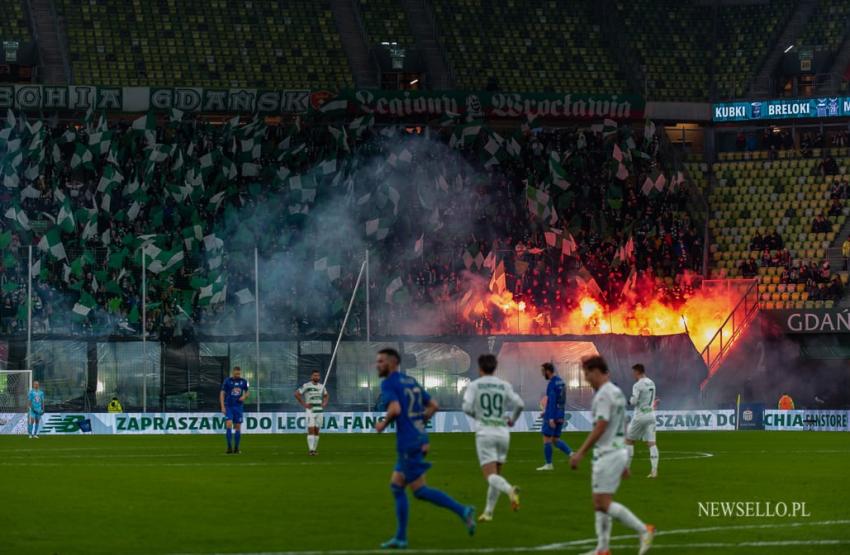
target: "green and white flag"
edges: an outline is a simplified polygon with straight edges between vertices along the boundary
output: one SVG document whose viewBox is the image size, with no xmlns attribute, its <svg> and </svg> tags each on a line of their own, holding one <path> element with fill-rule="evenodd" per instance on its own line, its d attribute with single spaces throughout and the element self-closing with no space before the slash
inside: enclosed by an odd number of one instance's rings
<svg viewBox="0 0 850 555">
<path fill-rule="evenodd" d="M 235 293 L 236 298 L 239 304 L 245 304 L 252 303 L 255 299 L 249 288 L 245 288 Z"/>
<path fill-rule="evenodd" d="M 77 169 L 83 166 L 89 169 L 93 169 L 93 163 L 92 165 L 93 157 L 92 152 L 84 145 L 76 142 L 74 154 L 72 156 L 70 163 L 72 169 Z"/>
<path fill-rule="evenodd" d="M 25 211 L 18 206 L 12 205 L 5 213 L 5 217 L 17 222 L 20 227 L 25 230 L 30 230 L 30 223 L 27 215 Z"/>
<path fill-rule="evenodd" d="M 73 313 L 79 317 L 84 318 L 88 316 L 92 309 L 94 309 L 97 305 L 95 299 L 88 292 L 83 291 L 78 302 L 73 306 Z"/>
<path fill-rule="evenodd" d="M 568 189 L 570 185 L 566 178 L 567 177 L 566 172 L 561 163 L 561 158 L 558 152 L 553 150 L 550 154 L 549 161 L 549 168 L 550 174 L 553 184 L 564 190 Z"/>
<path fill-rule="evenodd" d="M 391 222 L 385 219 L 380 218 L 376 218 L 366 222 L 365 227 L 367 237 L 373 237 L 378 240 L 382 240 L 388 236 L 390 230 L 389 226 Z"/>
<path fill-rule="evenodd" d="M 66 197 L 57 217 L 56 224 L 62 231 L 69 234 L 74 232 L 76 225 L 72 208 L 68 197 Z"/>
<path fill-rule="evenodd" d="M 528 185 L 526 189 L 527 204 L 530 212 L 537 217 L 543 220 L 548 220 L 550 224 L 554 224 L 557 220 L 557 214 L 552 207 L 550 196 L 541 190 Z"/>
<path fill-rule="evenodd" d="M 339 99 L 337 98 L 326 101 L 319 109 L 319 111 L 322 115 L 330 117 L 340 117 L 344 116 L 348 108 L 348 101 L 344 99 Z"/>
<path fill-rule="evenodd" d="M 64 247 L 62 243 L 60 234 L 58 228 L 54 228 L 47 231 L 38 244 L 38 248 L 43 251 L 51 254 L 55 258 L 59 260 L 67 259 L 67 256 Z"/>
<path fill-rule="evenodd" d="M 133 121 L 131 126 L 131 130 L 136 131 L 149 132 L 147 131 L 153 132 L 156 128 L 156 122 L 155 118 L 153 114 L 149 112 Z"/>
<path fill-rule="evenodd" d="M 328 257 L 322 257 L 314 262 L 314 270 L 318 272 L 326 273 L 329 279 L 332 281 L 339 279 L 341 272 L 341 266 L 337 263 L 329 261 Z"/>
</svg>

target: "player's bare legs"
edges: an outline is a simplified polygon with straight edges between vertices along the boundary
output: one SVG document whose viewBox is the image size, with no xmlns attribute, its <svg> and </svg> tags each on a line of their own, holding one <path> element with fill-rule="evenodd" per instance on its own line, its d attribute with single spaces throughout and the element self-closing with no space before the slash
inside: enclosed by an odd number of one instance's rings
<svg viewBox="0 0 850 555">
<path fill-rule="evenodd" d="M 488 484 L 488 489 L 485 510 L 479 518 L 479 521 L 491 521 L 495 507 L 499 497 L 503 493 L 509 496 L 511 502 L 511 506 L 514 511 L 519 510 L 519 488 L 510 484 L 501 474 L 502 464 L 496 462 L 493 462 L 482 465 L 482 473 Z"/>
</svg>

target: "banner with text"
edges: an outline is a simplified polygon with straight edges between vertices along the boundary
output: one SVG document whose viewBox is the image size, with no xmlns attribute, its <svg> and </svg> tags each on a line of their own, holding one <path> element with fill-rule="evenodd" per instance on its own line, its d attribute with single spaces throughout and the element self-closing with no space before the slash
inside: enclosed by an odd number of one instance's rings
<svg viewBox="0 0 850 555">
<path fill-rule="evenodd" d="M 559 93 L 519 93 L 497 92 L 347 90 L 343 90 L 337 99 L 348 101 L 348 110 L 353 111 L 359 109 L 374 116 L 398 119 L 430 119 L 450 115 L 474 119 L 486 118 L 501 119 L 535 118 L 577 120 L 599 120 L 606 119 L 619 120 L 640 119 L 644 117 L 645 103 L 642 98 L 634 95 Z"/>
<path fill-rule="evenodd" d="M 850 411 L 842 410 L 764 410 L 764 426 L 766 430 L 850 431 Z"/>
<path fill-rule="evenodd" d="M 774 310 L 765 312 L 767 317 L 778 324 L 785 333 L 812 333 L 817 334 L 830 333 L 850 333 L 850 311 L 846 309 L 802 309 L 800 310 Z"/>
<path fill-rule="evenodd" d="M 26 111 L 88 111 L 129 112 L 166 111 L 173 108 L 186 112 L 219 113 L 259 113 L 268 115 L 305 113 L 310 110 L 315 99 L 310 90 L 275 90 L 228 88 L 175 87 L 106 87 L 74 85 L 68 86 L 27 84 L 11 85 L 0 85 L 0 110 L 5 113 L 6 109 Z"/>
<path fill-rule="evenodd" d="M 712 118 L 714 122 L 727 122 L 786 119 L 831 118 L 846 117 L 850 116 L 850 97 L 828 97 L 826 98 L 789 99 L 777 99 L 762 101 L 727 102 L 714 104 L 712 108 Z"/>
<path fill-rule="evenodd" d="M 207 434 L 224 433 L 226 419 L 219 413 L 131 413 L 121 414 L 99 413 L 46 413 L 41 420 L 41 433 L 48 435 L 57 434 L 80 434 L 80 422 L 90 421 L 93 434 Z M 735 430 L 735 418 L 733 410 L 699 411 L 660 411 L 656 413 L 657 428 L 662 431 L 707 430 Z M 244 429 L 249 432 L 262 433 L 297 434 L 306 433 L 306 417 L 304 413 L 288 412 L 245 413 Z M 374 433 L 374 427 L 384 414 L 377 412 L 328 412 L 324 414 L 323 433 Z M 462 412 L 448 411 L 437 413 L 428 424 L 428 431 L 437 433 L 472 432 L 475 424 Z M 21 413 L 0 413 L 0 434 L 24 434 L 26 430 L 26 415 Z M 566 416 L 565 431 L 589 432 L 593 426 L 590 411 L 569 411 Z M 541 428 L 541 413 L 537 411 L 525 411 L 512 430 L 516 432 L 539 432 Z"/>
</svg>

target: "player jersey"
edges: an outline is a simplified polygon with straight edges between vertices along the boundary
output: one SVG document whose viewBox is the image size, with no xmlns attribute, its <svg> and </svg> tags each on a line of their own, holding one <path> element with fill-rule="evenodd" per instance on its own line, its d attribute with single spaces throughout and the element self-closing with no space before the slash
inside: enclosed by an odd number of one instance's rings
<svg viewBox="0 0 850 555">
<path fill-rule="evenodd" d="M 632 393 L 630 400 L 630 404 L 635 407 L 635 412 L 646 413 L 651 413 L 654 409 L 654 404 L 656 396 L 656 390 L 654 382 L 647 377 L 643 377 L 636 382 L 633 386 Z"/>
<path fill-rule="evenodd" d="M 391 373 L 381 384 L 382 400 L 387 406 L 394 401 L 400 403 L 401 411 L 396 420 L 397 449 L 401 452 L 418 448 L 428 443 L 428 438 L 425 428 L 426 424 L 424 414 L 426 406 L 430 403 L 431 397 L 420 385 L 415 379 L 399 371 Z"/>
<path fill-rule="evenodd" d="M 31 410 L 36 413 L 44 413 L 44 392 L 41 390 L 37 390 L 31 389 L 28 395 L 28 399 L 30 406 Z"/>
<path fill-rule="evenodd" d="M 228 406 L 240 406 L 244 404 L 240 399 L 242 395 L 248 391 L 249 387 L 247 380 L 240 378 L 227 377 L 222 384 L 221 389 L 225 394 L 224 402 Z"/>
<path fill-rule="evenodd" d="M 524 406 L 522 399 L 515 392 L 510 383 L 493 376 L 483 376 L 471 382 L 464 393 L 463 404 L 463 411 L 476 420 L 476 431 L 482 431 L 488 429 L 507 429 L 507 419 L 516 420 L 521 413 Z"/>
<path fill-rule="evenodd" d="M 543 416 L 544 420 L 563 420 L 565 416 L 566 396 L 566 387 L 564 382 L 559 375 L 555 375 L 548 381 L 546 396 L 547 398 L 545 410 Z"/>
<path fill-rule="evenodd" d="M 304 401 L 309 407 L 308 411 L 312 413 L 321 413 L 324 409 L 323 405 L 324 387 L 321 383 L 315 385 L 311 380 L 301 386 L 298 391 L 302 396 Z"/>
<path fill-rule="evenodd" d="M 615 385 L 611 381 L 607 382 L 595 392 L 592 402 L 592 416 L 594 424 L 600 420 L 608 421 L 608 426 L 595 445 L 593 453 L 595 457 L 601 456 L 619 449 L 625 449 L 624 441 L 626 425 L 625 407 L 626 401 L 622 391 Z"/>
</svg>

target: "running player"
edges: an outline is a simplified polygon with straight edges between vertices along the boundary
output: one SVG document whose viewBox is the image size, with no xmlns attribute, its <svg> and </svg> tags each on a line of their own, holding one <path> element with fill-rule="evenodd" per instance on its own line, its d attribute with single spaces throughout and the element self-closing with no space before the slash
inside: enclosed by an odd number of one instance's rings
<svg viewBox="0 0 850 555">
<path fill-rule="evenodd" d="M 645 441 L 649 447 L 651 468 L 648 478 L 656 478 L 659 458 L 659 453 L 656 443 L 656 417 L 655 413 L 656 387 L 653 381 L 647 377 L 643 364 L 636 364 L 632 367 L 635 381 L 629 403 L 634 407 L 634 414 L 628 427 L 625 441 L 630 464 L 634 454 L 634 441 Z"/>
<path fill-rule="evenodd" d="M 38 435 L 40 419 L 44 412 L 44 391 L 40 389 L 40 382 L 34 381 L 31 389 L 28 394 L 27 402 L 28 418 L 28 437 L 38 439 Z"/>
<path fill-rule="evenodd" d="M 226 378 L 222 384 L 220 394 L 221 411 L 226 417 L 226 425 L 227 453 L 240 454 L 241 426 L 243 419 L 244 403 L 249 393 L 249 386 L 247 381 L 241 377 L 241 367 L 235 366 L 232 371 L 232 376 Z"/>
<path fill-rule="evenodd" d="M 320 383 L 321 375 L 318 370 L 314 370 L 311 375 L 311 380 L 303 385 L 295 392 L 295 396 L 300 405 L 304 407 L 306 411 L 307 440 L 309 455 L 313 456 L 317 455 L 317 448 L 319 441 L 319 437 L 320 429 L 323 425 L 323 412 L 329 401 L 329 395 L 323 384 Z"/>
<path fill-rule="evenodd" d="M 508 495 L 514 512 L 519 509 L 519 488 L 510 484 L 500 473 L 506 461 L 510 440 L 509 427 L 512 427 L 522 412 L 524 405 L 522 400 L 509 383 L 494 376 L 497 365 L 497 358 L 492 353 L 479 356 L 478 363 L 480 377 L 470 383 L 465 392 L 463 402 L 463 411 L 476 420 L 476 447 L 480 465 L 485 479 L 489 483 L 485 511 L 479 516 L 479 521 L 492 521 L 494 508 L 501 493 Z"/>
<path fill-rule="evenodd" d="M 390 486 L 394 497 L 397 520 L 397 530 L 394 537 L 381 545 L 383 549 L 403 549 L 407 547 L 408 501 L 405 488 L 410 488 L 415 498 L 452 511 L 463 521 L 470 535 L 474 534 L 476 526 L 474 507 L 462 505 L 441 491 L 426 485 L 425 474 L 432 465 L 424 460 L 429 450 L 429 441 L 425 428 L 427 422 L 438 409 L 438 405 L 414 378 L 406 375 L 399 370 L 400 356 L 396 350 L 388 348 L 379 351 L 376 361 L 376 368 L 382 380 L 382 399 L 387 407 L 385 418 L 376 425 L 376 432 L 382 433 L 392 422 L 396 423 L 397 448 L 398 456 Z"/>
<path fill-rule="evenodd" d="M 553 364 L 547 362 L 541 365 L 541 371 L 544 377 L 548 382 L 545 401 L 545 405 L 542 417 L 542 430 L 544 449 L 544 456 L 545 464 L 536 470 L 543 471 L 550 471 L 554 469 L 552 461 L 553 453 L 553 445 L 569 456 L 572 452 L 569 446 L 560 438 L 565 418 L 566 396 L 566 387 L 564 382 L 557 373 Z"/>
<path fill-rule="evenodd" d="M 629 476 L 628 455 L 624 441 L 626 422 L 625 408 L 626 400 L 621 390 L 609 380 L 607 363 L 600 355 L 583 359 L 582 364 L 585 378 L 595 391 L 592 403 L 593 429 L 582 445 L 571 457 L 570 461 L 572 469 L 577 469 L 580 462 L 589 450 L 593 447 L 592 478 L 592 495 L 595 512 L 595 526 L 598 540 L 595 555 L 608 554 L 611 531 L 611 516 L 639 533 L 640 538 L 639 554 L 643 555 L 650 549 L 655 533 L 654 526 L 645 524 L 627 508 L 612 499 L 618 489 L 621 479 Z"/>
</svg>

